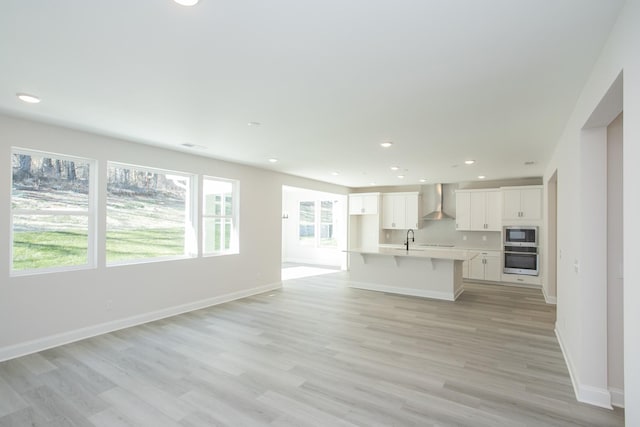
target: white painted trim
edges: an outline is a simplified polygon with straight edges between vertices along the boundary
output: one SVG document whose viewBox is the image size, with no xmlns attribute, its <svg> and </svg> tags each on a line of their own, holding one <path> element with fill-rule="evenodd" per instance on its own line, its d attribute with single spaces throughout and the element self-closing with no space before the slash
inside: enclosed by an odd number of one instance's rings
<svg viewBox="0 0 640 427">
<path fill-rule="evenodd" d="M 611 400 L 612 406 L 623 408 L 625 407 L 624 402 L 624 390 L 616 388 L 611 388 L 609 389 L 611 396 Z"/>
<path fill-rule="evenodd" d="M 553 296 L 548 296 L 548 295 L 544 286 L 542 286 L 542 292 L 546 303 L 556 305 L 557 303 L 557 297 Z"/>
<path fill-rule="evenodd" d="M 554 330 L 568 369 L 576 397 L 577 401 L 608 409 L 613 409 L 611 405 L 612 397 L 609 390 L 582 384 L 580 382 L 576 373 L 575 367 L 570 358 L 563 340 L 557 325 Z"/>
<path fill-rule="evenodd" d="M 6 347 L 0 349 L 0 362 L 45 350 L 51 348 L 122 329 L 185 313 L 204 308 L 225 303 L 258 294 L 282 288 L 282 282 L 275 283 L 230 293 L 219 296 L 184 304 L 134 316 L 57 334 Z"/>
<path fill-rule="evenodd" d="M 388 286 L 370 283 L 356 282 L 350 281 L 348 286 L 354 288 L 397 294 L 443 300 L 453 301 L 463 292 L 463 288 L 459 289 L 457 294 L 447 292 L 443 292 L 399 287 Z"/>
</svg>

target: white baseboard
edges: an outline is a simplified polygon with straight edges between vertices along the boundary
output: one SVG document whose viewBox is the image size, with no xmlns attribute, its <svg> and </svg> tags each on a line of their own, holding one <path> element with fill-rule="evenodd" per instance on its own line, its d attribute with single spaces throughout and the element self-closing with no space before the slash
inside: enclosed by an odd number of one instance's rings
<svg viewBox="0 0 640 427">
<path fill-rule="evenodd" d="M 542 286 L 542 292 L 546 303 L 556 305 L 557 303 L 557 298 L 554 296 L 549 296 L 546 291 L 544 286 Z"/>
<path fill-rule="evenodd" d="M 611 396 L 611 400 L 612 406 L 623 408 L 625 407 L 624 404 L 624 390 L 623 390 L 613 387 L 609 389 Z"/>
<path fill-rule="evenodd" d="M 370 283 L 358 282 L 349 281 L 349 287 L 355 288 L 383 292 L 403 295 L 414 296 L 450 301 L 454 301 L 463 291 L 463 289 L 459 289 L 457 294 L 446 292 L 444 292 L 407 288 L 396 287 Z"/>
<path fill-rule="evenodd" d="M 134 326 L 192 311 L 224 303 L 281 288 L 283 283 L 277 283 L 260 286 L 223 295 L 159 310 L 152 312 L 78 329 L 33 340 L 6 347 L 0 349 L 0 362 L 30 354 L 95 336 Z"/>
<path fill-rule="evenodd" d="M 557 325 L 554 330 L 567 366 L 577 400 L 581 402 L 608 409 L 612 409 L 611 403 L 612 399 L 611 393 L 607 389 L 581 384 L 578 377 L 573 363 L 569 355 Z"/>
</svg>

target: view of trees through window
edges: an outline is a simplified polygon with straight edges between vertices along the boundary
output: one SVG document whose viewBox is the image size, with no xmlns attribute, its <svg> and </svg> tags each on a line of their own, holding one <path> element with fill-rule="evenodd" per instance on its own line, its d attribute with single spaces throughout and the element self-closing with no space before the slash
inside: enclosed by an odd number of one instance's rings
<svg viewBox="0 0 640 427">
<path fill-rule="evenodd" d="M 83 159 L 68 158 L 24 151 L 15 151 L 12 155 L 12 193 L 11 197 L 13 242 L 12 247 L 12 270 L 17 271 L 87 265 L 91 263 L 89 237 L 90 215 L 90 178 L 91 166 L 90 161 Z"/>
<path fill-rule="evenodd" d="M 187 200 L 190 189 L 190 177 L 163 171 L 152 170 L 110 163 L 107 172 L 107 228 L 106 239 L 107 263 L 122 262 L 173 256 L 181 256 L 188 253 L 186 237 L 189 214 Z"/>
</svg>

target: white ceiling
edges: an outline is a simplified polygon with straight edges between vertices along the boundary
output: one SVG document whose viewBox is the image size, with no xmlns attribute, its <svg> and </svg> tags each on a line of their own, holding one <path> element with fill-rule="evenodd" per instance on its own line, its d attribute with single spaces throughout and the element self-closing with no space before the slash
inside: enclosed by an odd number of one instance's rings
<svg viewBox="0 0 640 427">
<path fill-rule="evenodd" d="M 167 0 L 132 0 L 85 1 L 73 0 L 1 0 L 0 5 L 0 111 L 9 114 L 252 165 L 352 187 L 412 184 L 425 177 L 429 182 L 473 181 L 482 174 L 490 180 L 541 175 L 566 120 L 619 12 L 623 0 L 203 0 L 191 9 Z M 43 98 L 38 105 L 24 104 L 15 97 L 16 92 L 30 93 Z M 400 181 L 391 166 L 398 164 L 406 178 Z M 395 142 L 388 150 L 378 146 L 385 139 Z M 207 148 L 187 149 L 181 143 L 193 143 Z M 464 166 L 464 159 L 476 159 L 476 165 Z M 278 164 L 267 163 L 269 157 L 279 158 Z"/>
</svg>

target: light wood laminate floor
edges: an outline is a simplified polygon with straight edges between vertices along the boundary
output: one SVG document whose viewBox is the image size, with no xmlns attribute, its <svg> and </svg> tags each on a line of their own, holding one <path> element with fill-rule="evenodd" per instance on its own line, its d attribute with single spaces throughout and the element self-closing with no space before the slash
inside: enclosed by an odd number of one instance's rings
<svg viewBox="0 0 640 427">
<path fill-rule="evenodd" d="M 623 410 L 604 410 L 576 402 L 563 358 L 553 331 L 555 308 L 545 304 L 538 290 L 465 283 L 466 291 L 456 303 L 400 296 L 345 287 L 346 273 L 340 273 L 289 281 L 283 289 L 105 335 L 0 363 L 0 426 L 8 426 L 300 426 L 620 426 L 624 424 Z"/>
</svg>

